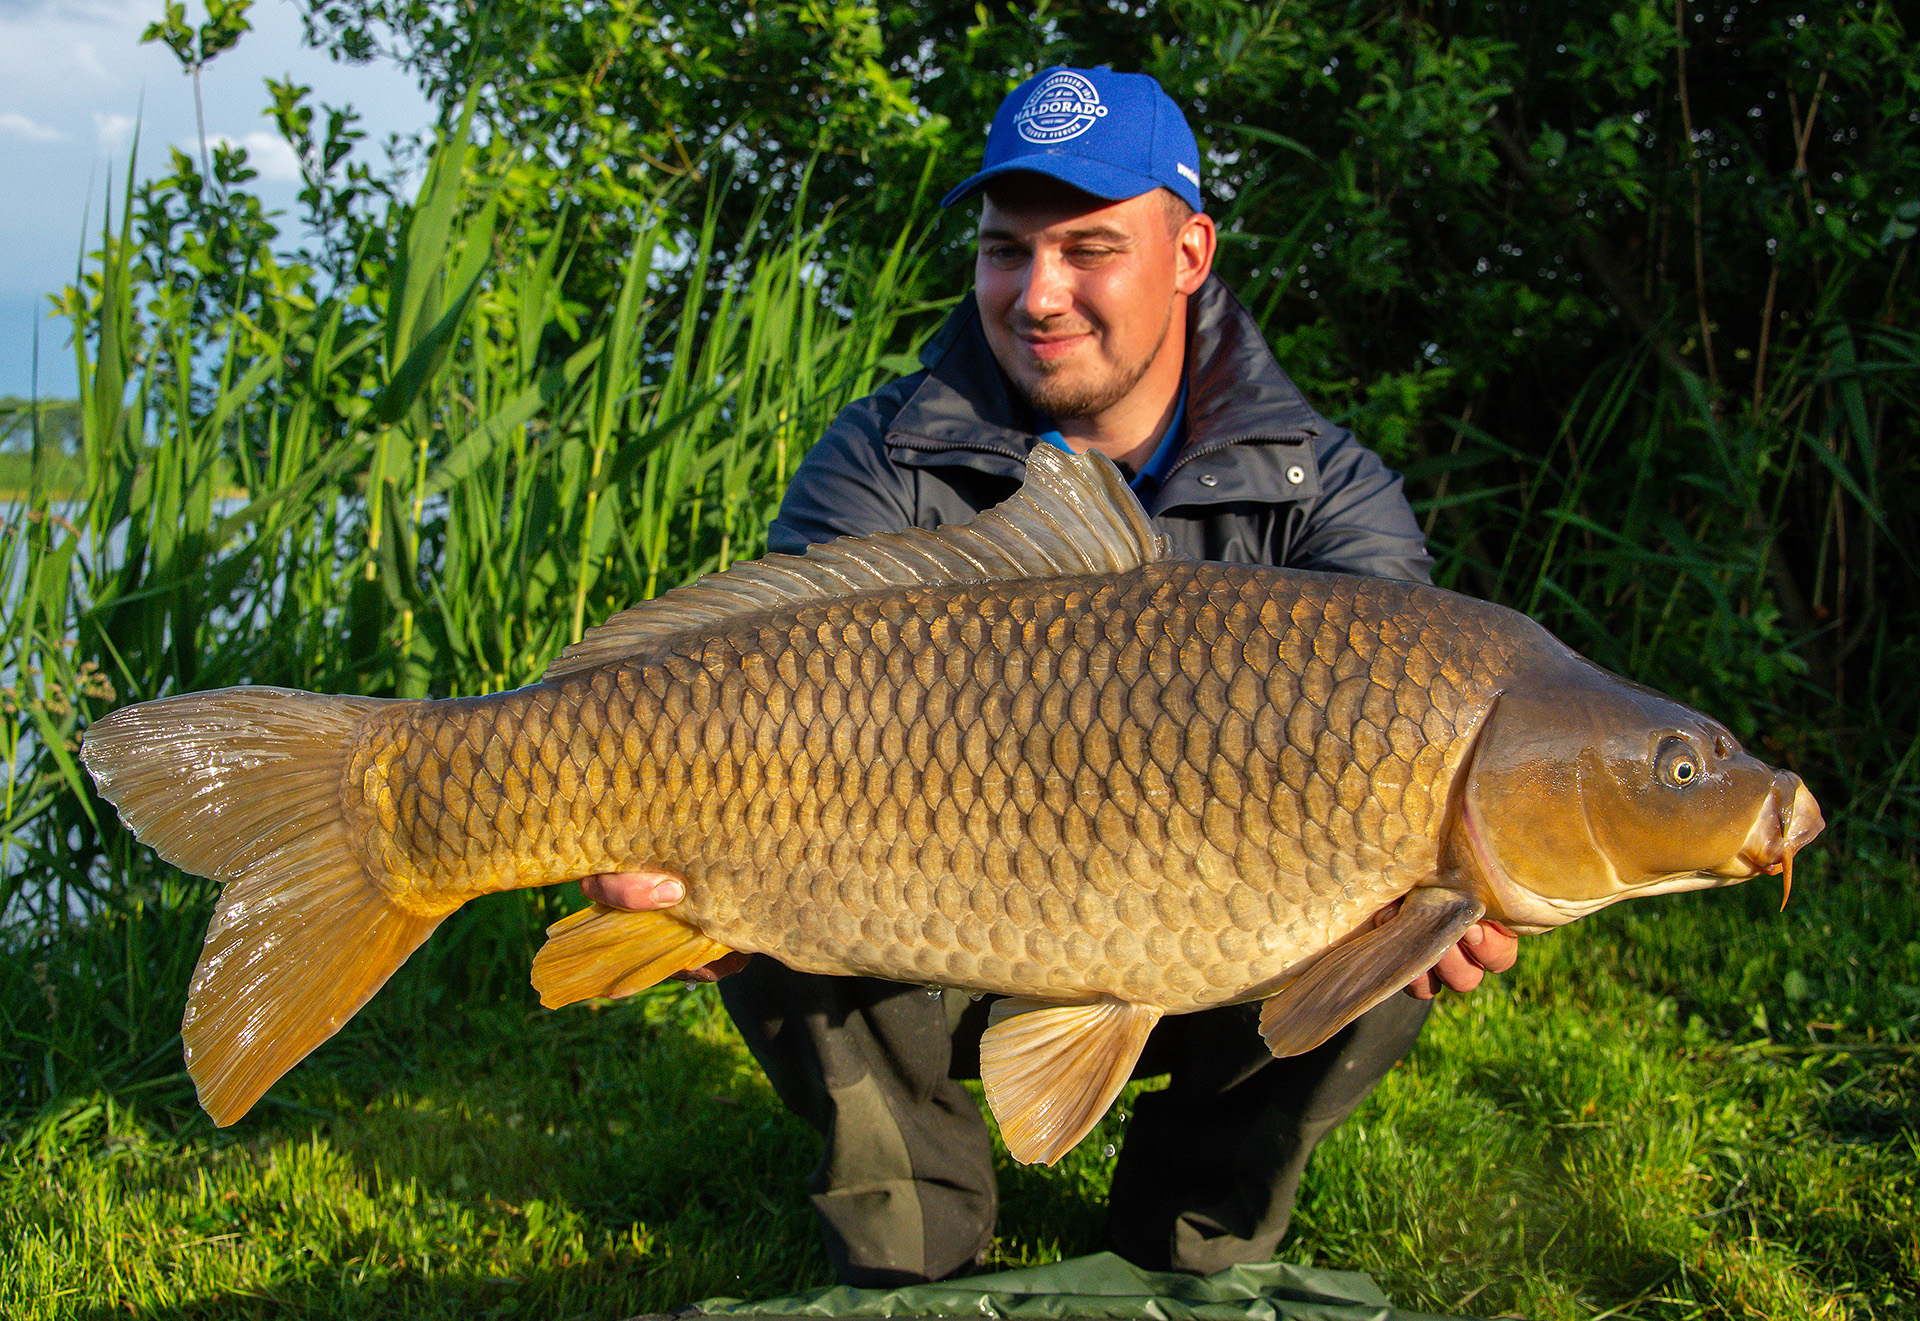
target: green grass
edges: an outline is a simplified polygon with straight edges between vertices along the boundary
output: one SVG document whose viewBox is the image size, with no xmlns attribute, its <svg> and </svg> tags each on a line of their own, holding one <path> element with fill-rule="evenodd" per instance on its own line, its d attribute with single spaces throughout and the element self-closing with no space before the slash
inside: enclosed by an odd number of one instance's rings
<svg viewBox="0 0 1920 1321">
<path fill-rule="evenodd" d="M 7 1143 L 0 1219 L 18 1262 L 0 1283 L 0 1314 L 78 1318 L 130 1306 L 142 1315 L 256 1316 L 290 1308 L 314 1316 L 472 1316 L 509 1304 L 511 1314 L 625 1316 L 672 1297 L 780 1287 L 811 1266 L 799 1205 L 761 1190 L 789 1185 L 803 1173 L 802 1143 L 731 1043 L 709 997 L 659 995 L 603 1011 L 550 1016 L 534 1008 L 458 1012 L 444 1033 L 401 1061 L 366 1034 L 329 1048 L 279 1090 L 265 1112 L 223 1133 L 170 1107 L 102 1094 L 72 1098 L 33 1121 Z"/>
<path fill-rule="evenodd" d="M 1375 1271 L 1398 1301 L 1435 1310 L 1511 1311 L 1533 1318 L 1911 1316 L 1920 1304 L 1920 1075 L 1920 941 L 1920 909 L 1910 868 L 1863 874 L 1825 864 L 1784 914 L 1772 886 L 1660 899 L 1609 911 L 1558 934 L 1524 943 L 1521 963 L 1497 991 L 1458 1002 L 1437 1018 L 1411 1065 L 1390 1076 L 1369 1108 L 1330 1139 L 1294 1238 L 1321 1262 Z"/>
<path fill-rule="evenodd" d="M 1524 944 L 1520 967 L 1489 989 L 1445 1004 L 1415 1054 L 1321 1150 L 1283 1256 L 1373 1274 L 1402 1307 L 1560 1319 L 1908 1317 L 1920 1306 L 1920 875 L 1893 861 L 1845 867 L 1807 857 L 1794 900 L 1782 914 L 1774 884 L 1632 904 Z M 627 1317 L 713 1296 L 770 1296 L 828 1282 L 801 1191 L 814 1140 L 773 1098 L 706 989 L 676 988 L 609 1005 L 544 1014 L 526 996 L 414 1018 L 414 989 L 381 1003 L 287 1077 L 252 1116 L 221 1132 L 193 1110 L 179 1074 L 121 1089 L 80 1089 L 7 1127 L 0 1149 L 0 1234 L 16 1264 L 0 1275 L 0 1314 L 23 1320 L 106 1317 Z M 1013 1265 L 1095 1250 L 1118 1113 L 1053 1171 L 1002 1165 L 1001 1263 Z"/>
</svg>

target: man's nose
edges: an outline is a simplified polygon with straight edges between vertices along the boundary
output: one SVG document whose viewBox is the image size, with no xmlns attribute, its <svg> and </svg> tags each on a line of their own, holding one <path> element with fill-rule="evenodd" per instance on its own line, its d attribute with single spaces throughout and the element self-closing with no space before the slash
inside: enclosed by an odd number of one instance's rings
<svg viewBox="0 0 1920 1321">
<path fill-rule="evenodd" d="M 1071 285 L 1066 264 L 1058 253 L 1036 252 L 1028 265 L 1021 300 L 1023 310 L 1033 319 L 1039 320 L 1068 311 L 1072 304 Z"/>
</svg>

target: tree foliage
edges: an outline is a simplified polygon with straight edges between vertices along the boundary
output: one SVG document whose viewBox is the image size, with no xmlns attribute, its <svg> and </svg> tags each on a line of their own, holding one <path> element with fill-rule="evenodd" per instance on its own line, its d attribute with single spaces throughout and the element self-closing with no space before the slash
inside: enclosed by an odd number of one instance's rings
<svg viewBox="0 0 1920 1321">
<path fill-rule="evenodd" d="M 1409 470 L 1450 582 L 1533 609 L 1604 661 L 1727 707 L 1741 729 L 1803 748 L 1811 724 L 1853 744 L 1853 760 L 1915 764 L 1915 703 L 1888 680 L 1912 663 L 1916 612 L 1914 242 L 1920 211 L 1920 77 L 1903 15 L 1887 0 L 1507 4 L 1380 0 L 1284 5 L 1238 0 L 863 3 L 792 0 L 721 6 L 690 0 L 587 6 L 576 0 L 309 0 L 310 34 L 345 59 L 391 49 L 449 111 L 467 93 L 518 163 L 506 205 L 532 233 L 565 220 L 589 240 L 569 278 L 584 303 L 618 260 L 631 197 L 662 175 L 721 187 L 720 245 L 751 247 L 752 217 L 844 205 L 847 248 L 889 243 L 933 191 L 968 172 L 995 104 L 1016 81 L 1056 61 L 1147 70 L 1189 109 L 1209 161 L 1209 191 L 1227 234 L 1221 262 L 1310 394 Z M 968 217 L 941 217 L 928 302 L 962 291 Z"/>
</svg>

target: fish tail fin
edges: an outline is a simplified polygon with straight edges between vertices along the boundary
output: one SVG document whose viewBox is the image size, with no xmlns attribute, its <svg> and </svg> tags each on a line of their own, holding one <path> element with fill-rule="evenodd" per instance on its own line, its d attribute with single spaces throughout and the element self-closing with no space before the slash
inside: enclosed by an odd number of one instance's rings
<svg viewBox="0 0 1920 1321">
<path fill-rule="evenodd" d="M 203 1107 L 220 1127 L 243 1116 L 275 1081 L 342 1027 L 443 920 L 446 913 L 423 915 L 405 912 L 368 884 L 356 863 L 316 856 L 259 885 L 246 879 L 229 885 L 223 893 L 193 978 L 182 1028 L 187 1065 Z M 298 941 L 296 957 L 275 957 L 276 947 Z"/>
<path fill-rule="evenodd" d="M 191 984 L 182 1030 L 187 1064 L 204 1108 L 221 1127 L 240 1119 L 272 1083 L 349 1019 L 447 914 L 403 910 L 377 887 L 353 846 L 341 796 L 344 775 L 357 735 L 380 701 L 259 687 L 188 694 L 121 709 L 91 726 L 82 756 L 97 785 L 139 839 L 184 870 L 225 882 Z"/>
<path fill-rule="evenodd" d="M 548 927 L 547 940 L 533 961 L 532 982 L 546 1008 L 556 1008 L 588 998 L 625 996 L 646 989 L 675 974 L 710 963 L 734 951 L 667 912 L 632 912 L 595 904 Z"/>
</svg>

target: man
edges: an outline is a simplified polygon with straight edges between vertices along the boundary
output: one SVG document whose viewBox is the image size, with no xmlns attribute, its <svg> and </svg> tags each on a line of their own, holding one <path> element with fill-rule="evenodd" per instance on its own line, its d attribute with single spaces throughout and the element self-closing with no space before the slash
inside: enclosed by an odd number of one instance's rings
<svg viewBox="0 0 1920 1321">
<path fill-rule="evenodd" d="M 1013 493 L 1035 443 L 1101 451 L 1117 462 L 1176 549 L 1194 557 L 1426 579 L 1431 562 L 1397 477 L 1347 432 L 1317 415 L 1281 371 L 1248 315 L 1211 273 L 1217 231 L 1201 205 L 1198 146 L 1180 111 L 1149 76 L 1053 68 L 1015 89 L 993 121 L 983 168 L 946 197 L 945 206 L 982 194 L 974 291 L 921 354 L 926 369 L 846 408 L 797 470 L 769 536 L 772 550 L 792 553 L 836 536 L 962 521 Z M 810 1188 L 837 1276 L 869 1287 L 945 1277 L 972 1270 L 989 1246 L 997 1201 L 986 1125 L 958 1077 L 974 1076 L 984 1006 L 895 983 L 794 973 L 769 959 L 735 957 L 711 968 L 734 1020 L 784 1102 L 821 1131 L 827 1148 Z M 1514 937 L 1490 922 L 1477 927 L 1429 973 L 1306 1057 L 1274 1061 L 1256 1032 L 1257 1004 L 1163 1019 L 1150 1040 L 1136 1076 L 1172 1075 L 1166 1088 L 1139 1096 L 1113 1177 L 1107 1244 L 1143 1267 L 1204 1272 L 1270 1257 L 1283 1236 L 1309 1152 L 1411 1047 L 1439 985 L 1465 990 L 1514 961 Z M 638 872 L 585 881 L 590 897 L 634 909 L 668 907 L 684 894 L 676 877 Z"/>
</svg>

